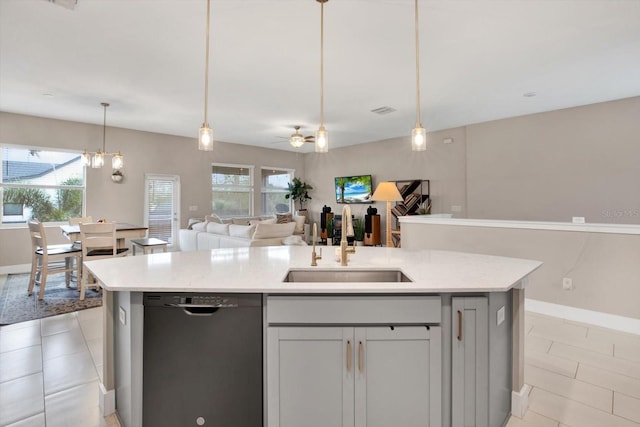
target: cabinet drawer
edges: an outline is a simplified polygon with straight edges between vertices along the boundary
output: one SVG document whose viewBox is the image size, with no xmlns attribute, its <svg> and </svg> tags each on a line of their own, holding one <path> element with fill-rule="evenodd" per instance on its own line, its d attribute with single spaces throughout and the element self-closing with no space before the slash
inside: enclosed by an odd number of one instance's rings
<svg viewBox="0 0 640 427">
<path fill-rule="evenodd" d="M 320 324 L 324 325 L 367 324 L 373 325 L 378 324 L 391 325 L 412 324 L 439 324 L 441 320 L 441 300 L 440 296 L 312 296 L 274 296 L 267 297 L 267 320 L 269 324 Z"/>
</svg>

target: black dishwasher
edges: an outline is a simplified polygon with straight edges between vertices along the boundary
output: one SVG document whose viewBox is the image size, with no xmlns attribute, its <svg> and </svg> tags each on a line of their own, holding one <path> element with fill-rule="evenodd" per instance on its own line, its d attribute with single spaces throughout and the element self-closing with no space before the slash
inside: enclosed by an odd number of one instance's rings
<svg viewBox="0 0 640 427">
<path fill-rule="evenodd" d="M 143 385 L 143 426 L 156 427 L 218 426 L 233 427 L 261 426 L 263 413 L 262 339 L 262 298 L 260 294 L 240 294 L 144 293 Z"/>
</svg>

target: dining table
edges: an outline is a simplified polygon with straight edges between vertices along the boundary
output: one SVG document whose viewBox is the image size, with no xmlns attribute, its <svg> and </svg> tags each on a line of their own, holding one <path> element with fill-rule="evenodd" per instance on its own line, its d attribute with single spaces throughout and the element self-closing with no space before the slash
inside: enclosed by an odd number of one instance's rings
<svg viewBox="0 0 640 427">
<path fill-rule="evenodd" d="M 118 248 L 122 248 L 127 247 L 126 239 L 139 238 L 147 237 L 146 236 L 149 227 L 125 223 L 115 223 L 117 244 Z M 80 241 L 80 228 L 78 224 L 72 225 L 66 224 L 60 226 L 63 235 L 68 238 L 72 242 Z"/>
</svg>

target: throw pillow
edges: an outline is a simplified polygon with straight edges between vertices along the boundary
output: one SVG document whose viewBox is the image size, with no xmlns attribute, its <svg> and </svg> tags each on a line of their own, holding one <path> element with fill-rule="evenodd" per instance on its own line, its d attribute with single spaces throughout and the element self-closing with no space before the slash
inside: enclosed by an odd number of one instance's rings
<svg viewBox="0 0 640 427">
<path fill-rule="evenodd" d="M 229 224 L 221 224 L 213 222 L 209 222 L 206 227 L 206 231 L 210 233 L 224 235 L 229 235 Z"/>
<path fill-rule="evenodd" d="M 255 226 L 247 225 L 242 225 L 230 224 L 229 227 L 229 235 L 234 237 L 238 237 L 251 239 L 255 231 Z"/>
<path fill-rule="evenodd" d="M 191 230 L 198 231 L 206 231 L 206 228 L 208 223 L 205 221 L 206 222 L 201 222 L 193 224 L 190 227 Z"/>
<path fill-rule="evenodd" d="M 252 239 L 262 239 L 271 238 L 286 237 L 292 235 L 295 228 L 295 223 L 277 224 L 270 224 L 260 223 L 256 225 L 256 229 Z"/>
<path fill-rule="evenodd" d="M 208 222 L 212 222 L 220 224 L 222 223 L 222 221 L 217 215 L 213 214 L 210 216 L 206 216 L 205 219 Z"/>
<path fill-rule="evenodd" d="M 293 218 L 291 214 L 277 214 L 276 217 L 276 222 L 277 224 L 281 224 L 288 223 L 293 221 Z"/>
<path fill-rule="evenodd" d="M 276 224 L 276 218 L 268 218 L 270 219 L 260 220 L 253 220 L 249 221 L 249 224 L 252 225 L 256 225 L 261 223 L 264 224 Z"/>
</svg>

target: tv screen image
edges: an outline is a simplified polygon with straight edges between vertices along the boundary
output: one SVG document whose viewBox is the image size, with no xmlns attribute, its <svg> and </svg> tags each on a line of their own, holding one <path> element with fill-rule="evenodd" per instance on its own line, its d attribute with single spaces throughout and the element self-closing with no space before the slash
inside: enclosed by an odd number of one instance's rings
<svg viewBox="0 0 640 427">
<path fill-rule="evenodd" d="M 359 176 L 341 177 L 335 177 L 335 183 L 336 203 L 342 203 L 352 204 L 361 203 L 372 203 L 371 197 L 373 192 L 371 175 L 357 175 Z"/>
</svg>

